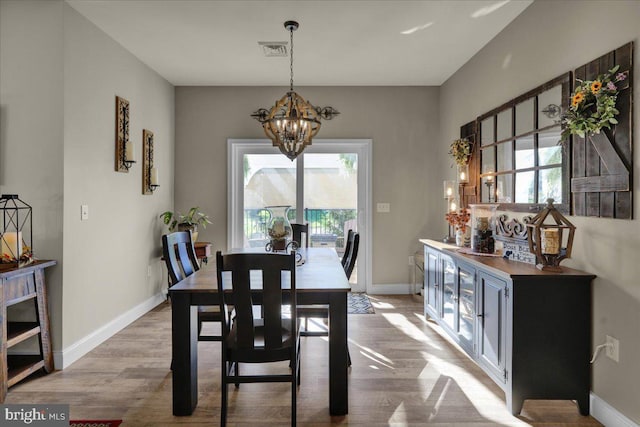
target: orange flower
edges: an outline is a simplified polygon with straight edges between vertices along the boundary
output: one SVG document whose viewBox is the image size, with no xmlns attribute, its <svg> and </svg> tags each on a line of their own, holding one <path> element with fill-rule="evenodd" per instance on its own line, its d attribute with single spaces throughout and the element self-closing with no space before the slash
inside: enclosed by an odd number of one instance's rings
<svg viewBox="0 0 640 427">
<path fill-rule="evenodd" d="M 579 92 L 575 94 L 572 99 L 572 106 L 574 106 L 574 107 L 581 103 L 584 99 L 584 95 L 580 92 Z"/>
<path fill-rule="evenodd" d="M 602 87 L 602 83 L 601 82 L 596 80 L 591 85 L 591 91 L 593 94 L 597 94 L 601 88 Z"/>
</svg>

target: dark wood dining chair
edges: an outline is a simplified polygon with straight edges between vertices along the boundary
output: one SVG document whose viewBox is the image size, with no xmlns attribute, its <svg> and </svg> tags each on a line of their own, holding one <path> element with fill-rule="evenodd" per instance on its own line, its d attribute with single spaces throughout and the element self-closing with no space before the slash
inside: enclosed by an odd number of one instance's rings
<svg viewBox="0 0 640 427">
<path fill-rule="evenodd" d="M 163 255 L 168 271 L 171 287 L 200 269 L 196 255 L 190 231 L 181 231 L 168 234 L 162 236 L 163 250 Z M 198 341 L 221 341 L 222 335 L 201 335 L 202 326 L 204 322 L 221 322 L 222 317 L 217 307 L 203 306 L 198 306 Z"/>
<path fill-rule="evenodd" d="M 298 247 L 309 248 L 309 224 L 303 224 L 291 223 L 292 231 L 292 236 L 293 240 L 298 244 Z M 302 235 L 304 232 L 304 243 Z"/>
<path fill-rule="evenodd" d="M 344 268 L 347 261 L 348 255 L 350 253 L 353 241 L 354 230 L 350 229 L 349 229 L 347 234 L 347 238 L 343 254 L 341 261 L 343 268 Z"/>
<path fill-rule="evenodd" d="M 238 388 L 240 383 L 271 382 L 291 382 L 291 425 L 296 426 L 296 402 L 297 388 L 300 383 L 299 332 L 296 316 L 291 314 L 296 312 L 296 265 L 295 254 L 274 254 L 240 253 L 223 255 L 218 251 L 216 255 L 218 290 L 220 297 L 220 312 L 226 314 L 222 324 L 223 337 L 222 346 L 221 419 L 219 425 L 226 426 L 228 399 L 227 393 L 228 383 L 234 383 Z M 267 363 L 289 361 L 289 370 L 287 374 L 241 375 L 239 371 L 239 363 Z M 256 303 L 261 303 L 263 316 L 256 318 L 253 310 Z M 234 315 L 232 319 L 228 307 L 229 302 L 233 303 Z M 290 310 L 283 310 L 285 305 L 290 306 Z"/>
<path fill-rule="evenodd" d="M 328 330 L 312 331 L 308 331 L 308 318 L 329 319 L 329 306 L 322 304 L 313 304 L 311 305 L 299 305 L 297 309 L 297 314 L 299 318 L 304 318 L 304 329 L 300 333 L 301 336 L 328 336 Z M 344 254 L 343 259 L 343 267 L 348 280 L 350 278 L 356 262 L 359 248 L 359 233 L 354 233 L 349 229 L 347 246 L 350 252 Z M 351 367 L 351 357 L 347 348 L 348 363 Z"/>
</svg>

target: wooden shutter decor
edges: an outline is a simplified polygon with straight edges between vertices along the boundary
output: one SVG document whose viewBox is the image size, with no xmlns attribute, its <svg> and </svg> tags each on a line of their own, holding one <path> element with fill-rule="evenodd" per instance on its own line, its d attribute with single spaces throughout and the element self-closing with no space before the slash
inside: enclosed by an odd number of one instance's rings
<svg viewBox="0 0 640 427">
<path fill-rule="evenodd" d="M 632 219 L 633 169 L 633 140 L 632 136 L 633 120 L 632 80 L 633 76 L 633 41 L 600 57 L 574 70 L 574 78 L 584 80 L 592 80 L 599 74 L 605 73 L 616 65 L 620 65 L 619 72 L 627 73 L 627 79 L 622 82 L 623 86 L 619 88 L 616 106 L 620 113 L 617 117 L 618 124 L 613 126 L 611 130 L 604 129 L 598 134 L 590 135 L 585 138 L 574 135 L 572 145 L 572 173 L 571 186 L 573 215 L 628 219 Z"/>
</svg>

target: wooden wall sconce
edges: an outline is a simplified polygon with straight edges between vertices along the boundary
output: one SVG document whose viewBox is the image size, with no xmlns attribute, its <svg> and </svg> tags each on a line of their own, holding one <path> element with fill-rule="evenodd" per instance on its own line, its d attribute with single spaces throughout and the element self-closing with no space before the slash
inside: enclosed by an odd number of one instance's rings
<svg viewBox="0 0 640 427">
<path fill-rule="evenodd" d="M 152 131 L 145 129 L 143 131 L 143 163 L 142 186 L 142 193 L 145 195 L 151 195 L 159 187 L 158 180 L 158 171 L 156 167 L 154 167 L 154 135 Z"/>
<path fill-rule="evenodd" d="M 129 103 L 126 99 L 116 96 L 116 129 L 115 152 L 115 170 L 118 172 L 128 173 L 130 168 L 135 162 L 133 142 L 129 140 L 129 135 L 130 121 L 129 114 L 130 112 Z"/>
</svg>

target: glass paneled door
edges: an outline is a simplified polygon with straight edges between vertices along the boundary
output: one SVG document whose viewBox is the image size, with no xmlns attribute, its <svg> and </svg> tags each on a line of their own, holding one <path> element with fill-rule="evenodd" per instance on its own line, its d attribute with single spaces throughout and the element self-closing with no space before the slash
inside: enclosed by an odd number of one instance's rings
<svg viewBox="0 0 640 427">
<path fill-rule="evenodd" d="M 279 205 L 290 206 L 289 221 L 309 224 L 309 243 L 311 247 L 326 247 L 335 249 L 339 256 L 343 257 L 347 233 L 351 229 L 360 233 L 360 244 L 356 266 L 350 280 L 353 291 L 365 291 L 370 273 L 366 263 L 370 253 L 366 230 L 370 227 L 370 214 L 367 208 L 367 197 L 370 187 L 368 168 L 370 144 L 355 144 L 351 142 L 327 141 L 317 141 L 293 162 L 282 155 L 268 143 L 260 141 L 246 141 L 230 140 L 229 159 L 230 163 L 229 214 L 229 249 L 238 248 L 264 247 L 268 240 L 267 223 L 269 216 L 266 206 Z"/>
</svg>

